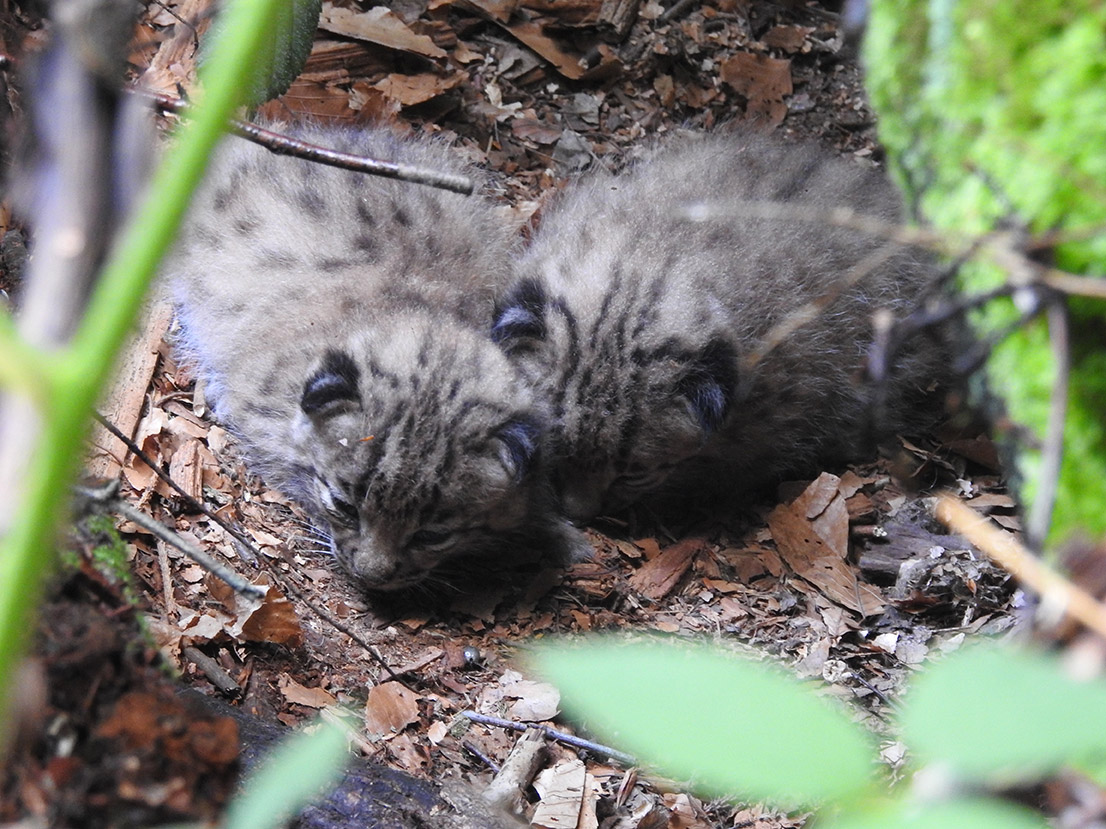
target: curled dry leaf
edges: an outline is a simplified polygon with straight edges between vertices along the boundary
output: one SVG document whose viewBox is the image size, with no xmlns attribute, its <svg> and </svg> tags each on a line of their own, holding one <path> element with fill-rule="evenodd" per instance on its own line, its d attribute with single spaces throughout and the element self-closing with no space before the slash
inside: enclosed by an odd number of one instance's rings
<svg viewBox="0 0 1106 829">
<path fill-rule="evenodd" d="M 498 686 L 487 686 L 479 697 L 478 711 L 497 716 L 506 716 L 512 719 L 528 722 L 538 722 L 550 720 L 559 712 L 560 694 L 556 688 L 548 683 L 526 680 L 517 671 L 509 670 L 502 675 Z"/>
<path fill-rule="evenodd" d="M 387 739 L 397 734 L 419 718 L 418 695 L 398 682 L 390 681 L 375 686 L 370 690 L 366 704 L 366 731 L 370 740 Z"/>
</svg>

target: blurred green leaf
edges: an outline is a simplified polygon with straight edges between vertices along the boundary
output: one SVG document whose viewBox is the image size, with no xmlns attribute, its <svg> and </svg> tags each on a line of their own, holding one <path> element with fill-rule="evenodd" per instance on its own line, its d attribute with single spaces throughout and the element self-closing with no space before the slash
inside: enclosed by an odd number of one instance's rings
<svg viewBox="0 0 1106 829">
<path fill-rule="evenodd" d="M 285 739 L 272 752 L 261 767 L 245 782 L 242 793 L 229 805 L 222 825 L 224 829 L 267 829 L 283 826 L 288 819 L 337 781 L 348 759 L 345 733 L 338 726 L 323 723 L 314 733 L 298 732 Z"/>
<path fill-rule="evenodd" d="M 561 689 L 566 709 L 619 747 L 676 778 L 692 778 L 697 785 L 715 794 L 739 795 L 788 805 L 808 804 L 849 795 L 870 784 L 875 751 L 866 734 L 843 712 L 776 668 L 682 641 L 654 641 L 630 644 L 598 637 L 577 648 L 562 642 L 540 650 L 537 667 Z"/>
<path fill-rule="evenodd" d="M 1078 682 L 1069 677 L 1055 657 L 1020 649 L 977 646 L 961 650 L 919 675 L 905 696 L 900 720 L 903 739 L 920 761 L 948 766 L 956 773 L 975 778 L 997 778 L 999 782 L 1037 778 L 1079 758 L 1101 758 L 1106 751 L 1106 685 L 1100 682 Z"/>
<path fill-rule="evenodd" d="M 1049 825 L 1039 814 L 1006 802 L 981 798 L 956 800 L 931 804 L 896 803 L 880 810 L 863 813 L 851 812 L 825 821 L 819 820 L 817 826 L 822 829 L 1043 829 Z"/>
<path fill-rule="evenodd" d="M 255 106 L 284 94 L 302 70 L 310 54 L 321 12 L 322 0 L 277 0 L 272 5 L 272 36 L 266 39 L 247 72 L 248 77 L 243 83 L 245 104 Z M 211 42 L 223 25 L 223 15 L 218 15 L 204 43 Z M 201 62 L 206 61 L 206 48 L 201 53 Z"/>
</svg>

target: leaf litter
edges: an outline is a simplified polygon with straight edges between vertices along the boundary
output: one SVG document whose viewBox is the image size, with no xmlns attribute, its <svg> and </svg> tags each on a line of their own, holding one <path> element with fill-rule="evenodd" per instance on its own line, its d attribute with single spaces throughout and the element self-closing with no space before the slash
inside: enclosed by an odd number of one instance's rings
<svg viewBox="0 0 1106 829">
<path fill-rule="evenodd" d="M 614 523 L 590 532 L 596 556 L 561 571 L 535 567 L 444 606 L 418 609 L 371 602 L 339 573 L 295 506 L 247 473 L 225 430 L 208 420 L 206 405 L 161 340 L 168 321 L 155 313 L 129 353 L 134 367 L 122 375 L 108 407 L 113 420 L 190 493 L 248 532 L 262 553 L 259 561 L 205 516 L 191 513 L 151 470 L 103 435 L 93 439 L 101 475 L 122 474 L 126 496 L 222 557 L 267 591 L 262 599 L 240 597 L 131 525 L 122 526 L 148 627 L 148 665 L 159 650 L 189 685 L 213 693 L 213 680 L 182 654 L 191 647 L 211 658 L 240 687 L 242 708 L 291 725 L 334 703 L 364 712 L 359 728 L 378 758 L 430 780 L 451 776 L 484 787 L 493 775 L 466 745 L 502 763 L 517 735 L 464 719 L 466 709 L 562 729 L 557 689 L 518 672 L 520 650 L 534 637 L 596 631 L 655 631 L 753 647 L 825 682 L 877 730 L 903 679 L 934 648 L 955 647 L 963 634 L 1007 626 L 1010 580 L 928 523 L 920 495 L 902 488 L 881 460 L 798 483 L 726 522 L 673 537 L 662 531 L 642 536 Z M 357 123 L 401 117 L 413 127 L 458 140 L 460 152 L 493 169 L 522 226 L 569 171 L 589 163 L 622 164 L 651 133 L 747 117 L 860 157 L 873 153 L 872 128 L 854 61 L 844 49 L 833 17 L 820 9 L 731 0 L 703 3 L 665 19 L 671 5 L 436 0 L 369 9 L 327 1 L 309 64 L 287 94 L 263 108 L 267 116 Z M 151 754 L 128 766 L 98 769 L 84 755 L 25 766 L 18 774 L 21 798 L 0 809 L 4 821 L 43 811 L 46 774 L 71 787 L 60 803 L 91 808 L 89 775 L 102 774 L 96 807 L 104 813 L 141 803 L 147 816 L 211 816 L 226 798 L 238 740 L 232 721 L 177 712 L 159 690 L 123 692 L 90 728 L 124 757 L 139 744 L 188 749 L 194 772 L 165 783 Z M 605 762 L 604 758 L 554 745 L 536 780 L 530 819 L 538 826 L 621 827 L 799 826 L 803 819 L 760 807 L 711 803 Z M 921 479 L 957 480 L 978 507 L 1007 529 L 1018 529 L 1013 505 L 997 478 L 993 448 L 984 436 L 956 434 L 902 444 L 902 451 Z M 192 31 L 177 21 L 204 19 L 209 0 L 152 4 L 140 22 L 132 61 L 149 87 L 168 92 L 193 89 Z M 42 671 L 60 685 L 50 705 L 70 719 L 61 669 L 122 647 L 123 634 L 104 630 L 98 642 L 79 638 L 84 654 L 42 650 Z M 122 595 L 89 564 L 81 563 L 79 590 L 126 617 Z M 362 638 L 358 643 L 310 613 L 297 596 L 306 596 Z M 636 691 L 663 702 L 666 676 Z M 119 662 L 136 676 L 151 671 L 134 655 Z M 396 675 L 383 671 L 361 643 L 375 648 Z M 125 688 L 133 682 L 99 672 L 102 682 Z M 203 782 L 221 772 L 224 786 Z"/>
</svg>

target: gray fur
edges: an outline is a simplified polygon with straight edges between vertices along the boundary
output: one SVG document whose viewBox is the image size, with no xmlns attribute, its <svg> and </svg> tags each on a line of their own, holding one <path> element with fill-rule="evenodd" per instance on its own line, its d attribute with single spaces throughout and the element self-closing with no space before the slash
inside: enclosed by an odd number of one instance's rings
<svg viewBox="0 0 1106 829">
<path fill-rule="evenodd" d="M 650 495 L 732 495 L 855 453 L 868 428 L 870 395 L 858 382 L 872 338 L 872 312 L 882 307 L 901 317 L 932 278 L 931 266 L 910 251 L 898 250 L 753 367 L 746 362 L 776 324 L 819 296 L 886 242 L 821 222 L 751 218 L 740 209 L 754 201 L 802 206 L 814 213 L 845 205 L 870 216 L 898 221 L 899 198 L 882 174 L 812 149 L 745 135 L 707 137 L 668 146 L 622 175 L 595 174 L 570 187 L 544 211 L 536 237 L 520 262 L 518 284 L 498 308 L 492 333 L 552 408 L 554 461 L 568 515 L 579 520 Z M 916 345 L 899 358 L 888 390 L 888 428 L 896 428 L 938 372 L 939 350 Z"/>
<path fill-rule="evenodd" d="M 326 532 L 341 563 L 370 589 L 393 590 L 441 577 L 442 565 L 464 556 L 538 544 L 579 550 L 583 540 L 551 511 L 541 469 L 540 435 L 546 415 L 485 333 L 495 298 L 507 282 L 514 235 L 487 200 L 332 168 L 270 153 L 240 139 L 228 139 L 193 207 L 185 233 L 167 269 L 184 333 L 178 349 L 198 367 L 216 416 L 235 432 L 253 469 L 302 504 Z M 293 133 L 311 143 L 375 158 L 471 175 L 441 146 L 379 130 L 300 129 Z"/>
</svg>

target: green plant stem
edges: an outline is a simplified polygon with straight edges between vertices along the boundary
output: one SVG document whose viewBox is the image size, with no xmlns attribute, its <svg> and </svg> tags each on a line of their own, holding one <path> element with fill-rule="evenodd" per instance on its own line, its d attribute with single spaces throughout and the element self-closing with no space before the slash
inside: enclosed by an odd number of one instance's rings
<svg viewBox="0 0 1106 829">
<path fill-rule="evenodd" d="M 84 442 L 92 409 L 113 368 L 114 363 L 159 262 L 182 221 L 191 194 L 202 178 L 205 162 L 236 105 L 251 56 L 267 35 L 270 14 L 279 0 L 235 0 L 223 11 L 227 23 L 204 71 L 204 94 L 191 122 L 183 128 L 176 145 L 157 170 L 148 195 L 124 231 L 98 281 L 86 313 L 70 345 L 52 361 L 54 370 L 45 372 L 41 378 L 46 405 L 40 407 L 42 427 L 22 491 L 22 502 L 7 535 L 0 542 L 0 703 L 4 714 L 14 665 L 21 654 L 43 580 L 54 557 L 55 532 L 64 514 L 68 487 L 84 456 Z"/>
<path fill-rule="evenodd" d="M 0 311 L 0 388 L 30 397 L 40 409 L 45 407 L 46 401 L 44 390 L 46 383 L 43 378 L 48 372 L 48 358 L 24 340 L 17 329 L 13 317 L 7 311 Z"/>
</svg>

